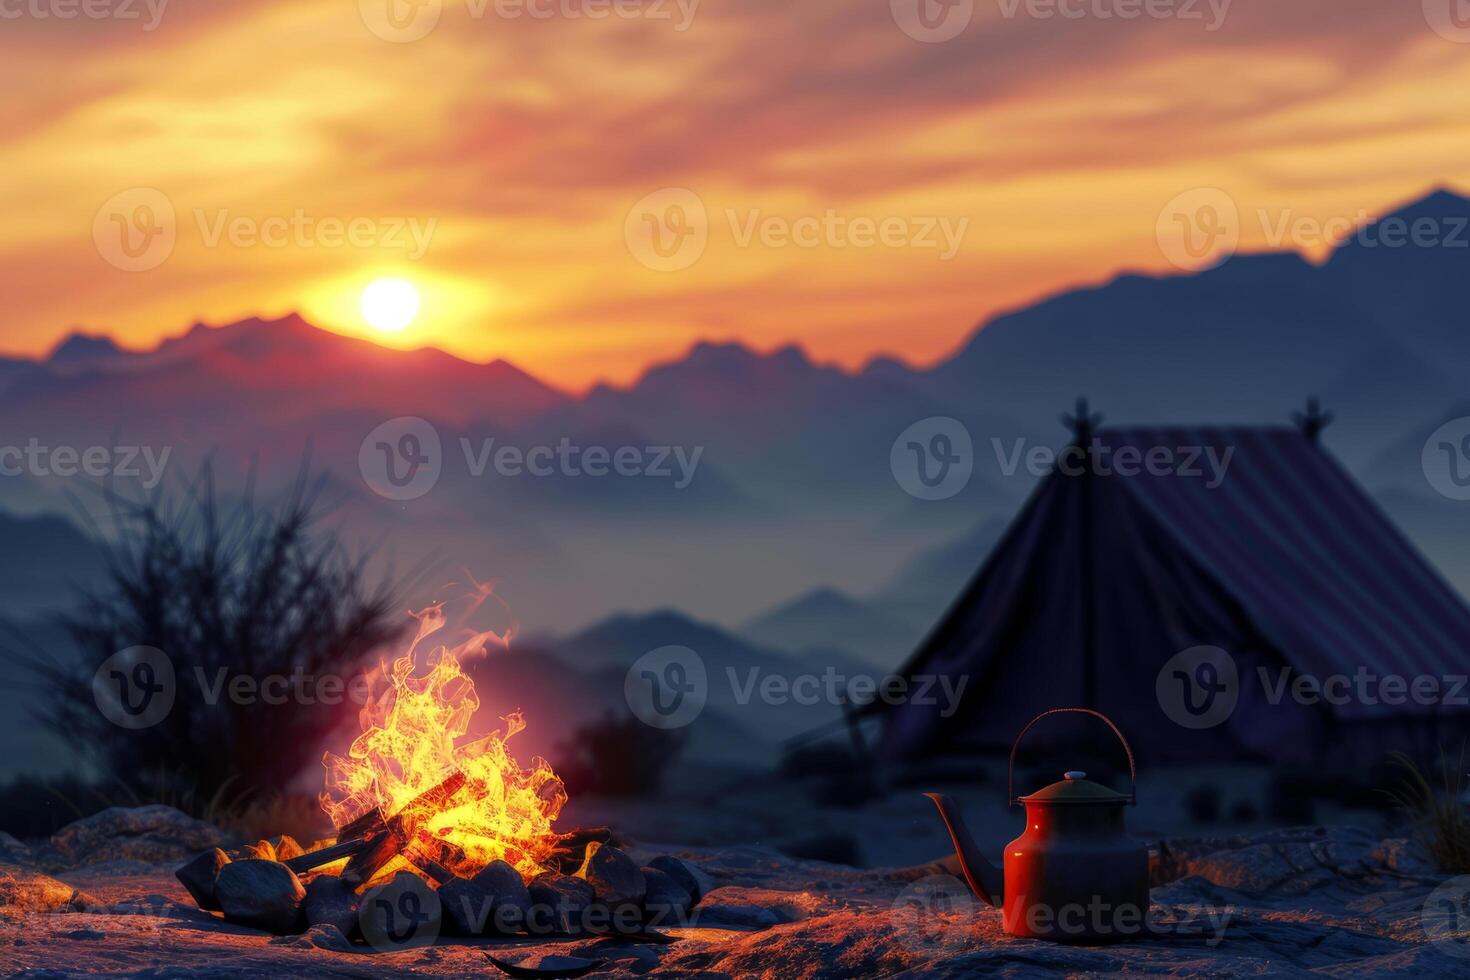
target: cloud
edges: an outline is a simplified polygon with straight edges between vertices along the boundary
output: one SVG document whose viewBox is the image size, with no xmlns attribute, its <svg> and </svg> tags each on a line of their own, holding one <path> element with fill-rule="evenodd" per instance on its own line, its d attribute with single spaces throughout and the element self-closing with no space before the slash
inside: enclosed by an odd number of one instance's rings
<svg viewBox="0 0 1470 980">
<path fill-rule="evenodd" d="M 971 24 L 951 42 L 923 45 L 902 33 L 885 2 L 701 1 L 687 30 L 655 17 L 496 16 L 474 17 L 466 0 L 447 2 L 438 26 L 421 40 L 400 45 L 374 37 L 352 2 L 263 0 L 225 5 L 172 1 L 155 32 L 116 23 L 7 22 L 0 40 L 0 80 L 15 97 L 0 109 L 0 163 L 10 179 L 0 193 L 11 254 L 47 257 L 0 269 L 0 287 L 15 299 L 10 343 L 39 351 L 71 322 L 103 319 L 137 342 L 176 330 L 188 319 L 287 309 L 404 256 L 381 250 L 206 248 L 187 224 L 199 210 L 262 219 L 301 211 L 316 217 L 435 219 L 438 230 L 421 269 L 483 299 L 426 327 L 429 338 L 468 356 L 506 355 L 563 382 L 586 381 L 599 368 L 626 378 L 652 350 L 675 351 L 703 330 L 743 333 L 763 345 L 813 335 L 815 352 L 856 364 L 877 348 L 921 358 L 939 355 L 983 313 L 1067 283 L 1160 261 L 1150 235 L 1159 207 L 1183 188 L 1227 185 L 1243 204 L 1320 211 L 1375 208 L 1434 182 L 1466 179 L 1455 96 L 1469 80 L 1460 49 L 1432 33 L 1415 3 L 1234 0 L 1219 31 L 1185 19 L 1025 16 L 1027 0 L 976 0 Z M 972 222 L 963 252 L 950 264 L 919 254 L 833 248 L 775 250 L 737 246 L 721 231 L 698 266 L 676 277 L 649 274 L 630 259 L 621 231 L 632 203 L 667 186 L 693 188 L 721 221 L 729 210 L 793 218 L 834 209 L 847 216 L 942 216 Z M 119 191 L 136 185 L 165 191 L 186 221 L 174 256 L 153 273 L 101 275 L 89 232 L 97 206 Z M 1062 0 L 1069 10 L 1095 11 L 1126 0 Z M 554 0 L 537 10 L 586 11 L 580 0 Z M 578 343 L 598 352 L 568 367 Z"/>
</svg>

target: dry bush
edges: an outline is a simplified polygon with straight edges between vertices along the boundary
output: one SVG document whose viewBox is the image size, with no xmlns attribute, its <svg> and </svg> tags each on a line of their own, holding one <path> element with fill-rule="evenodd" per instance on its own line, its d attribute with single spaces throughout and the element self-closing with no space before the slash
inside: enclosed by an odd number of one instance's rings
<svg viewBox="0 0 1470 980">
<path fill-rule="evenodd" d="M 208 688 L 219 676 L 251 678 L 257 685 L 272 676 L 351 679 L 366 655 L 401 634 L 392 591 L 387 584 L 367 585 L 366 557 L 351 558 L 333 534 L 321 528 L 320 482 L 308 481 L 306 470 L 279 503 L 259 507 L 251 495 L 227 507 L 218 501 L 210 468 L 206 465 L 176 498 L 159 492 L 138 503 L 107 495 L 118 534 L 109 551 L 107 581 L 62 621 L 75 649 L 30 658 L 44 686 L 36 719 L 74 746 L 79 757 L 138 800 L 170 803 L 197 815 L 225 819 L 255 801 L 273 799 L 320 754 L 326 736 L 354 706 L 330 707 L 291 695 L 278 704 L 261 697 L 218 696 Z M 140 645 L 163 651 L 174 664 L 176 699 L 164 720 L 134 731 L 113 724 L 99 710 L 91 685 L 100 666 L 117 652 Z"/>
<path fill-rule="evenodd" d="M 1415 760 L 1402 753 L 1393 753 L 1393 762 L 1405 772 L 1401 788 L 1389 794 L 1411 823 L 1414 836 L 1423 843 L 1442 871 L 1451 874 L 1470 874 L 1470 811 L 1463 800 L 1467 791 L 1464 748 L 1452 765 L 1448 755 L 1441 756 L 1440 786 L 1437 790 Z"/>
</svg>

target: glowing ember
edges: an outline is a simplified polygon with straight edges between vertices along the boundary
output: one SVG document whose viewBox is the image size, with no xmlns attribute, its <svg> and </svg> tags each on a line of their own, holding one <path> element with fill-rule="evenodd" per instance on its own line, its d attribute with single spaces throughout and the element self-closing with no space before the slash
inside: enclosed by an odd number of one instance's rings
<svg viewBox="0 0 1470 980">
<path fill-rule="evenodd" d="M 563 785 L 545 761 L 537 757 L 526 771 L 508 754 L 506 741 L 526 726 L 518 712 L 506 717 L 506 729 L 460 744 L 480 703 L 472 680 L 461 670 L 462 659 L 483 654 L 487 643 L 506 646 L 507 638 L 492 632 L 477 633 L 455 648 L 437 647 L 423 657 L 423 670 L 414 670 L 420 642 L 446 625 L 442 604 L 417 615 L 419 630 L 407 653 L 373 676 L 374 692 L 360 714 L 362 729 L 345 758 L 328 752 L 322 760 L 327 772 L 321 804 L 339 830 L 366 813 L 407 817 L 413 830 L 454 846 L 440 851 L 442 863 L 461 876 L 471 876 L 492 861 L 503 858 L 527 877 L 538 874 L 561 838 L 551 828 L 567 798 Z M 464 774 L 463 786 L 447 800 L 416 813 L 405 810 L 457 773 Z M 385 874 L 407 867 L 399 858 L 383 870 Z"/>
</svg>

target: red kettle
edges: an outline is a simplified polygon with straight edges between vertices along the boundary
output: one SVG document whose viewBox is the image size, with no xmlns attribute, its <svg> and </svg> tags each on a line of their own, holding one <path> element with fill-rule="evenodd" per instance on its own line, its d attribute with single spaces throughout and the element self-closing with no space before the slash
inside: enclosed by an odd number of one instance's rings
<svg viewBox="0 0 1470 980">
<path fill-rule="evenodd" d="M 956 804 L 940 794 L 924 794 L 936 803 L 953 843 L 965 881 L 977 898 L 993 906 L 1001 906 L 1004 930 L 1013 936 L 1060 941 L 1094 941 L 1135 937 L 1145 929 L 1149 903 L 1149 871 L 1146 845 L 1127 836 L 1123 816 L 1125 807 L 1136 804 L 1136 768 L 1131 748 L 1116 725 L 1102 713 L 1082 708 L 1058 708 L 1040 714 L 1024 727 L 1012 747 L 1008 770 L 1009 805 L 1025 805 L 1026 828 L 1004 848 L 1003 873 L 980 854 Z M 1086 778 L 1084 771 L 1067 771 L 1062 779 L 1023 797 L 1014 795 L 1014 763 L 1021 740 L 1040 720 L 1060 713 L 1081 713 L 1103 720 L 1124 747 L 1130 774 L 1129 792 L 1125 795 Z"/>
</svg>

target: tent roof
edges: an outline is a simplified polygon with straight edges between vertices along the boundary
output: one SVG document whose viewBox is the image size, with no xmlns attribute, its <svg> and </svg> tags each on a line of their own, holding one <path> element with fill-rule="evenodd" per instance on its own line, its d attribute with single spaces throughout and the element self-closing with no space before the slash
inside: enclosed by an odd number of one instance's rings
<svg viewBox="0 0 1470 980">
<path fill-rule="evenodd" d="M 1111 448 L 1200 447 L 1219 461 L 1228 459 L 1223 480 L 1213 487 L 1208 464 L 1201 460 L 1202 478 L 1142 473 L 1119 481 L 1186 553 L 1238 603 L 1271 644 L 1297 668 L 1321 677 L 1363 669 L 1375 675 L 1462 674 L 1470 648 L 1470 609 L 1333 458 L 1292 427 L 1271 428 L 1125 429 L 1098 433 L 1102 444 Z M 1344 717 L 1381 714 L 1382 706 L 1351 700 L 1335 712 Z"/>
<path fill-rule="evenodd" d="M 1055 471 L 1043 481 L 980 571 L 901 672 L 974 675 L 973 701 L 950 719 L 930 718 L 911 706 L 890 706 L 890 736 L 906 751 L 931 740 L 995 742 L 1042 699 L 1116 709 L 1162 719 L 1154 694 L 1155 675 L 1171 655 L 1199 643 L 1238 644 L 1244 671 L 1263 663 L 1283 663 L 1301 674 L 1447 677 L 1463 673 L 1470 644 L 1470 609 L 1326 451 L 1293 427 L 1103 429 L 1094 436 L 1102 466 L 1072 476 Z M 1443 714 L 1446 708 L 1352 697 L 1324 708 L 1342 722 Z M 1149 452 L 1169 448 L 1175 470 L 1145 467 Z"/>
</svg>

